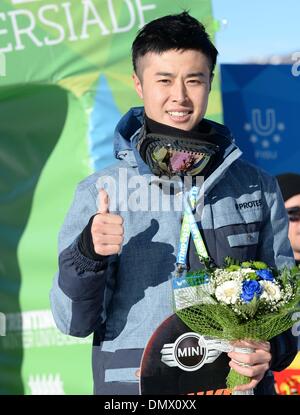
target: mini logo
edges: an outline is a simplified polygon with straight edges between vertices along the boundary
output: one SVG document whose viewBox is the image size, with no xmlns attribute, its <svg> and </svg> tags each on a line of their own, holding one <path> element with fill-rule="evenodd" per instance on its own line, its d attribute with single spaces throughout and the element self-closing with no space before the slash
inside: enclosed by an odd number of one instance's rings
<svg viewBox="0 0 300 415">
<path fill-rule="evenodd" d="M 193 332 L 189 332 L 182 335 L 172 344 L 165 344 L 161 352 L 162 356 L 161 361 L 169 367 L 178 367 L 185 371 L 196 371 L 206 364 L 214 362 L 219 356 L 221 352 L 213 348 L 214 341 L 207 340 L 202 336 Z"/>
<path fill-rule="evenodd" d="M 206 349 L 205 344 L 202 338 L 196 334 L 189 333 L 182 336 L 177 341 L 175 345 L 174 351 L 174 355 L 179 367 L 183 368 L 187 371 L 192 371 L 196 370 L 202 366 L 206 356 Z"/>
</svg>

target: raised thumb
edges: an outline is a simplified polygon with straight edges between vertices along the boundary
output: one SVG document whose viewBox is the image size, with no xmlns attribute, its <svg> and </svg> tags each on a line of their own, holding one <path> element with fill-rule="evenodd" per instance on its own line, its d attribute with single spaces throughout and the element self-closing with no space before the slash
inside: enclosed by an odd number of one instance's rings
<svg viewBox="0 0 300 415">
<path fill-rule="evenodd" d="M 104 190 L 103 188 L 99 190 L 99 198 L 98 213 L 104 214 L 109 213 L 109 198 L 108 194 L 105 189 Z"/>
</svg>

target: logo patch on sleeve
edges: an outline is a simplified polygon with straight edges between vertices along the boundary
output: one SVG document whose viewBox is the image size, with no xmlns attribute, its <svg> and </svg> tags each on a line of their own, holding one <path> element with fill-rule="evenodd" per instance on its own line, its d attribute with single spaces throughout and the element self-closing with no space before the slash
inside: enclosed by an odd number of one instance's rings
<svg viewBox="0 0 300 415">
<path fill-rule="evenodd" d="M 256 199 L 258 200 L 247 201 L 249 202 L 236 203 L 235 205 L 237 210 L 242 210 L 254 208 L 261 207 L 262 205 L 262 199 Z"/>
</svg>

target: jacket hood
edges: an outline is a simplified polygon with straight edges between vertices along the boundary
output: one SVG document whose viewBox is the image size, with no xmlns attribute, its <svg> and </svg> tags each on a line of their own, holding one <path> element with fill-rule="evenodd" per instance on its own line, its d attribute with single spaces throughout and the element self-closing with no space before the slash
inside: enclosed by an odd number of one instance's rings
<svg viewBox="0 0 300 415">
<path fill-rule="evenodd" d="M 114 154 L 117 159 L 123 160 L 133 167 L 148 167 L 143 161 L 139 155 L 136 149 L 136 144 L 140 135 L 143 126 L 144 118 L 144 107 L 133 107 L 122 117 L 116 126 L 114 134 Z"/>
</svg>

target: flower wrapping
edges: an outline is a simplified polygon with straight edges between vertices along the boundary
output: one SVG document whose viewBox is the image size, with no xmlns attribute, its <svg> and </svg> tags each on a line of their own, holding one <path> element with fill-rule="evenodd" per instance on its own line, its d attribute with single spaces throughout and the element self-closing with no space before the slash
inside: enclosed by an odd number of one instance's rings
<svg viewBox="0 0 300 415">
<path fill-rule="evenodd" d="M 217 339 L 230 341 L 245 340 L 260 340 L 267 341 L 292 327 L 296 322 L 294 312 L 299 310 L 300 294 L 300 271 L 298 267 L 285 268 L 280 271 L 269 268 L 264 262 L 244 262 L 240 263 L 230 258 L 226 258 L 224 268 L 207 267 L 199 272 L 188 273 L 183 277 L 173 279 L 174 306 L 175 312 L 184 323 L 192 330 L 202 335 L 213 337 Z M 227 386 L 232 389 L 237 385 L 250 383 L 250 379 L 237 373 L 231 369 L 227 378 Z"/>
</svg>

